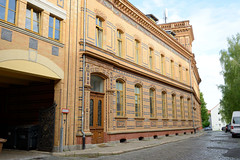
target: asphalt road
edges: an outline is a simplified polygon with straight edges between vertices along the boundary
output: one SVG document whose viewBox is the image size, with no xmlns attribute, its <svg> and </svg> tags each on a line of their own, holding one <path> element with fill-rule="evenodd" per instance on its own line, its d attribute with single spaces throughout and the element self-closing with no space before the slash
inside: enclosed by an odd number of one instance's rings
<svg viewBox="0 0 240 160">
<path fill-rule="evenodd" d="M 221 160 L 240 159 L 240 137 L 236 138 L 232 138 L 230 133 L 220 132 L 208 132 L 203 136 L 194 138 L 190 138 L 182 141 L 166 144 L 151 148 L 127 153 L 119 155 L 111 156 L 105 156 L 101 157 L 91 158 L 93 160 L 150 160 L 205 160 Z"/>
<path fill-rule="evenodd" d="M 232 138 L 230 133 L 226 133 L 222 131 L 215 132 L 209 131 L 211 132 L 206 132 L 203 136 L 192 138 L 188 138 L 188 139 L 177 142 L 170 143 L 151 148 L 138 150 L 139 151 L 134 151 L 118 155 L 104 156 L 91 158 L 87 157 L 56 157 L 52 156 L 40 159 L 47 160 L 79 160 L 77 159 L 84 160 L 233 160 L 240 159 L 240 137 L 236 138 Z"/>
</svg>

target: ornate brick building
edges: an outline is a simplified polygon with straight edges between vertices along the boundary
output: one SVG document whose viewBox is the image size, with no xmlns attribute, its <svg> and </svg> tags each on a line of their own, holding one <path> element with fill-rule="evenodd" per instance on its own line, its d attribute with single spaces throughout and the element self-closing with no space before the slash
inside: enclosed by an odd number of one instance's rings
<svg viewBox="0 0 240 160">
<path fill-rule="evenodd" d="M 194 55 L 191 51 L 192 41 L 194 40 L 192 28 L 187 21 L 159 25 L 155 23 L 156 18 L 147 16 L 126 0 L 2 0 L 0 4 L 0 112 L 1 133 L 0 137 L 11 139 L 7 134 L 11 131 L 18 136 L 20 127 L 27 126 L 38 125 L 37 149 L 41 150 L 56 151 L 63 149 L 80 149 L 83 143 L 88 145 L 107 142 L 159 136 L 169 134 L 193 133 L 195 129 L 201 129 L 200 103 L 199 96 L 199 84 L 201 80 L 199 76 Z M 176 33 L 175 37 L 168 34 L 169 29 Z"/>
</svg>

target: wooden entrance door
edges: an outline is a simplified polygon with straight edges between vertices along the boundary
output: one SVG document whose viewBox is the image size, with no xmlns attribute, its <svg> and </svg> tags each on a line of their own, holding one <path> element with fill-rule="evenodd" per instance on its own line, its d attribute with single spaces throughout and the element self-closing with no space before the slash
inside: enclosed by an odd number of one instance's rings
<svg viewBox="0 0 240 160">
<path fill-rule="evenodd" d="M 90 99 L 90 131 L 91 131 L 93 135 L 92 138 L 92 144 L 101 143 L 105 142 L 104 141 L 104 126 L 103 122 L 104 116 L 103 112 L 104 106 L 104 93 L 99 93 L 91 92 Z"/>
</svg>

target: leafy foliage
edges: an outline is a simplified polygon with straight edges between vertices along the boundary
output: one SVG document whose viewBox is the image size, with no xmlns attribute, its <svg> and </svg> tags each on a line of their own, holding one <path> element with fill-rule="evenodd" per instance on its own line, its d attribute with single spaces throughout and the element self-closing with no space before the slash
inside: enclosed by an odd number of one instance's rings
<svg viewBox="0 0 240 160">
<path fill-rule="evenodd" d="M 220 85 L 219 87 L 221 90 L 223 96 L 220 102 L 221 108 L 220 112 L 224 120 L 228 123 L 231 121 L 232 113 L 234 111 L 240 111 L 240 35 L 239 33 L 234 37 L 233 35 L 231 39 L 229 38 L 227 39 L 228 43 L 228 50 L 221 50 L 220 53 L 221 55 L 220 60 L 222 67 L 222 72 L 224 79 L 224 85 Z"/>
<path fill-rule="evenodd" d="M 204 127 L 208 127 L 210 124 L 209 120 L 209 116 L 208 111 L 206 107 L 206 102 L 204 101 L 203 94 L 204 93 L 200 92 L 200 96 L 201 108 L 201 116 L 203 129 Z"/>
</svg>

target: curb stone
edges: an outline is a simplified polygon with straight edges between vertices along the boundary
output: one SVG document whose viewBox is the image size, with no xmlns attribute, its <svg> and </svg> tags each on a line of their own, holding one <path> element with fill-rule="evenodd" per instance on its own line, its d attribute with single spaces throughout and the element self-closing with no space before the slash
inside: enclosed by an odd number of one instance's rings
<svg viewBox="0 0 240 160">
<path fill-rule="evenodd" d="M 88 150 L 87 149 L 87 153 L 81 153 L 83 150 L 75 151 L 71 151 L 63 153 L 52 153 L 53 156 L 57 156 L 75 157 L 95 157 L 111 155 L 116 155 L 133 151 L 135 151 L 143 149 L 150 148 L 165 144 L 175 142 L 181 141 L 190 138 L 197 137 L 201 136 L 205 134 L 205 132 L 198 132 L 200 133 L 188 136 L 182 137 L 184 136 L 175 136 L 177 137 L 181 137 L 176 139 L 175 140 L 174 136 L 169 139 L 168 139 L 165 141 L 161 141 L 158 143 L 150 144 L 143 146 L 139 147 L 129 148 L 125 150 L 111 151 L 108 152 L 104 150 L 105 151 L 93 151 L 97 149 L 99 148 L 92 148 Z M 160 139 L 163 140 L 164 140 L 164 137 Z M 112 146 L 115 147 L 117 146 Z M 80 153 L 78 153 L 79 151 Z"/>
</svg>

